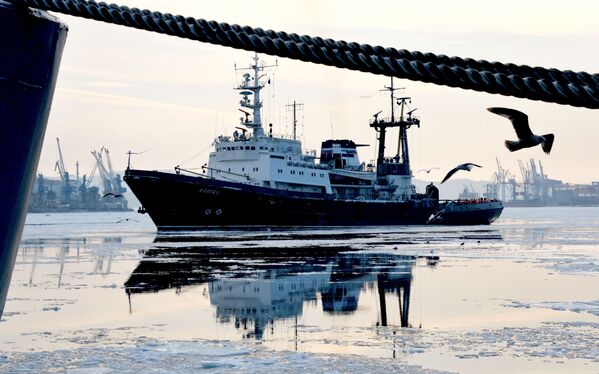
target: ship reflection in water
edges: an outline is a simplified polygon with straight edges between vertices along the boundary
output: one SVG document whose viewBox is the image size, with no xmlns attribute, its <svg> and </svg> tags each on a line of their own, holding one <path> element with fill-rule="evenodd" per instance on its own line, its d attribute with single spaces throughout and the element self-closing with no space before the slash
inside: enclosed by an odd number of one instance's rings
<svg viewBox="0 0 599 374">
<path fill-rule="evenodd" d="M 395 318 L 401 327 L 409 327 L 410 292 L 412 281 L 412 269 L 419 257 L 414 256 L 367 252 L 360 252 L 348 247 L 311 247 L 307 248 L 216 248 L 196 247 L 172 248 L 166 247 L 150 249 L 125 283 L 125 289 L 130 298 L 132 294 L 151 292 L 174 288 L 179 293 L 184 286 L 205 284 L 211 305 L 215 308 L 216 321 L 222 324 L 233 324 L 236 329 L 242 330 L 243 338 L 262 339 L 265 329 L 281 320 L 295 321 L 304 314 L 306 307 L 317 308 L 326 316 L 350 315 L 360 310 L 366 313 L 361 318 L 369 319 L 373 326 L 388 326 L 388 305 L 393 297 L 399 305 L 399 318 Z M 365 292 L 377 292 L 377 308 L 366 307 L 361 310 L 360 297 Z M 431 256 L 424 259 L 428 266 L 436 266 L 439 257 Z"/>
</svg>

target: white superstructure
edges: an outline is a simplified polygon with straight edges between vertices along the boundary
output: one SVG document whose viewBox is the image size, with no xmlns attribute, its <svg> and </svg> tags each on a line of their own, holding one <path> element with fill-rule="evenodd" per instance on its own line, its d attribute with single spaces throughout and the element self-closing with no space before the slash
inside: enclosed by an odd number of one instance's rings
<svg viewBox="0 0 599 374">
<path fill-rule="evenodd" d="M 352 140 L 327 140 L 323 142 L 320 157 L 313 151 L 303 151 L 301 142 L 295 138 L 273 135 L 271 123 L 266 132 L 261 119 L 262 102 L 260 98 L 260 92 L 264 87 L 267 80 L 264 70 L 270 66 L 259 63 L 257 53 L 251 65 L 243 75 L 241 82 L 236 88 L 241 96 L 239 104 L 243 109 L 238 109 L 244 114 L 240 119 L 240 127 L 230 136 L 220 136 L 215 139 L 208 163 L 204 168 L 207 176 L 215 179 L 289 191 L 332 194 L 336 199 L 351 200 L 386 200 L 403 201 L 416 198 L 416 193 L 412 184 L 412 177 L 407 156 L 407 138 L 404 130 L 412 124 L 411 111 L 408 120 L 404 121 L 402 104 L 401 120 L 397 122 L 393 118 L 389 121 L 376 120 L 370 125 L 380 131 L 381 127 L 395 127 L 402 126 L 402 156 L 398 155 L 393 159 L 383 160 L 384 146 L 376 164 L 380 171 L 375 174 L 373 165 L 366 165 L 360 162 L 357 151 L 358 146 Z"/>
<path fill-rule="evenodd" d="M 232 136 L 218 136 L 214 142 L 214 150 L 210 154 L 207 169 L 207 175 L 216 179 L 287 190 L 306 192 L 332 193 L 329 177 L 329 168 L 316 163 L 316 152 L 303 152 L 300 141 L 273 135 L 272 130 L 272 124 L 270 124 L 268 134 L 265 133 L 261 118 L 262 103 L 260 99 L 260 92 L 264 85 L 261 80 L 265 76 L 260 74 L 267 66 L 259 64 L 257 54 L 249 69 L 254 74 L 244 73 L 242 83 L 236 88 L 242 97 L 239 104 L 244 108 L 251 109 L 252 113 L 241 110 L 245 116 L 240 119 L 239 131 L 235 131 Z"/>
</svg>

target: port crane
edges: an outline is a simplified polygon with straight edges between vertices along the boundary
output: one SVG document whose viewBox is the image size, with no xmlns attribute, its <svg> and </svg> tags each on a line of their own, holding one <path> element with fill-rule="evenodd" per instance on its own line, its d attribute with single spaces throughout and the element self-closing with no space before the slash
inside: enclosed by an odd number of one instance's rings
<svg viewBox="0 0 599 374">
<path fill-rule="evenodd" d="M 69 176 L 68 173 L 65 168 L 64 163 L 63 157 L 61 149 L 59 137 L 56 138 L 58 151 L 59 158 L 55 165 L 55 171 L 58 171 L 60 177 L 63 184 L 68 184 L 69 180 Z"/>
<path fill-rule="evenodd" d="M 499 198 L 499 188 L 501 185 L 501 200 L 505 201 L 506 197 L 506 187 L 507 185 L 511 186 L 511 191 L 512 196 L 515 196 L 515 176 L 510 173 L 507 169 L 503 168 L 498 158 L 496 156 L 497 171 L 492 175 L 491 183 L 487 185 L 487 190 L 484 196 L 488 198 Z"/>
<path fill-rule="evenodd" d="M 121 185 L 120 180 L 120 176 L 115 175 L 108 148 L 103 147 L 98 151 L 92 151 L 91 153 L 96 161 L 91 173 L 90 174 L 89 182 L 91 183 L 97 169 L 100 176 L 104 194 L 110 193 L 119 194 L 123 193 L 125 190 Z"/>
<path fill-rule="evenodd" d="M 103 193 L 105 194 L 111 192 L 115 192 L 113 189 L 112 181 L 110 177 L 110 173 L 109 172 L 104 164 L 103 155 L 105 148 L 106 147 L 102 147 L 99 152 L 94 150 L 91 153 L 96 161 L 97 172 L 99 172 L 103 188 Z"/>
<path fill-rule="evenodd" d="M 59 138 L 56 138 L 57 143 L 58 153 L 59 158 L 55 165 L 55 170 L 58 171 L 62 184 L 62 199 L 63 203 L 68 203 L 71 199 L 71 195 L 73 191 L 73 186 L 72 186 L 68 171 L 67 172 L 64 163 L 64 161 Z M 77 170 L 78 168 L 78 162 L 77 164 Z"/>
</svg>

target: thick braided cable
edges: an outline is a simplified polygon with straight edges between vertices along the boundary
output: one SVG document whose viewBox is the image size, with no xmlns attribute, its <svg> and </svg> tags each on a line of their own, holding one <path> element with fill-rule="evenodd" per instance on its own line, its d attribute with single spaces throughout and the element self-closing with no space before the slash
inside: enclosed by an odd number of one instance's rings
<svg viewBox="0 0 599 374">
<path fill-rule="evenodd" d="M 215 22 L 110 4 L 79 0 L 11 0 L 27 6 L 180 37 L 209 43 L 326 65 L 372 73 L 472 90 L 588 108 L 599 108 L 599 75 L 585 73 L 499 63 L 409 51 L 312 37 Z"/>
<path fill-rule="evenodd" d="M 203 27 L 210 27 L 215 32 L 225 33 L 229 31 L 251 35 L 255 35 L 299 43 L 303 43 L 343 51 L 359 52 L 368 55 L 376 55 L 414 61 L 431 62 L 435 64 L 445 64 L 451 66 L 457 66 L 495 73 L 502 73 L 506 75 L 516 75 L 580 85 L 599 85 L 599 74 L 591 75 L 587 73 L 577 73 L 570 71 L 563 72 L 556 69 L 547 69 L 540 67 L 532 67 L 525 65 L 505 64 L 483 60 L 479 60 L 426 53 L 373 46 L 366 44 L 348 43 L 344 41 L 338 41 L 305 35 L 291 34 L 258 28 L 252 28 L 248 26 L 233 25 L 189 18 L 134 8 L 129 8 L 130 12 L 142 15 L 168 19 L 177 22 L 187 22 L 191 24 L 201 22 Z M 112 9 L 126 8 L 113 4 L 97 3 L 92 0 L 87 3 Z M 73 0 L 79 2 L 82 0 Z"/>
</svg>

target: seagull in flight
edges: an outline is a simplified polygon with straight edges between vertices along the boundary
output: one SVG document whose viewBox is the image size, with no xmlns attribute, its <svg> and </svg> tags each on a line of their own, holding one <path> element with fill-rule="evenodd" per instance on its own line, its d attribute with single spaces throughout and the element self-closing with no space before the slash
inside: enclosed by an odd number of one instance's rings
<svg viewBox="0 0 599 374">
<path fill-rule="evenodd" d="M 130 221 L 139 222 L 138 220 L 130 218 L 124 218 L 126 219 L 121 219 L 115 223 L 128 222 Z"/>
<path fill-rule="evenodd" d="M 519 150 L 523 148 L 528 148 L 536 146 L 540 144 L 543 150 L 546 154 L 550 153 L 554 140 L 554 134 L 537 135 L 533 134 L 530 128 L 527 115 L 526 114 L 514 109 L 498 107 L 487 108 L 488 111 L 506 118 L 510 120 L 518 137 L 517 141 L 505 140 L 505 146 L 512 152 Z"/>
<path fill-rule="evenodd" d="M 428 169 L 421 169 L 416 172 L 418 173 L 422 171 L 426 172 L 427 174 L 431 172 L 431 171 L 437 169 L 435 170 L 439 170 L 439 168 L 435 167 Z"/>
<path fill-rule="evenodd" d="M 475 167 L 477 167 L 481 168 L 482 166 L 472 163 L 465 163 L 457 166 L 448 172 L 447 174 L 442 181 L 441 184 L 448 180 L 454 174 L 459 170 L 470 171 Z"/>
<path fill-rule="evenodd" d="M 121 198 L 124 196 L 121 194 L 117 194 L 110 192 L 109 192 L 105 194 L 101 197 L 104 198 L 108 196 L 114 196 L 116 198 Z"/>
</svg>

